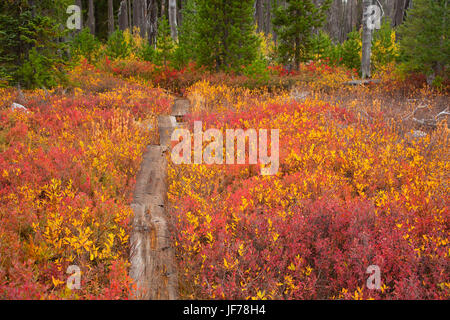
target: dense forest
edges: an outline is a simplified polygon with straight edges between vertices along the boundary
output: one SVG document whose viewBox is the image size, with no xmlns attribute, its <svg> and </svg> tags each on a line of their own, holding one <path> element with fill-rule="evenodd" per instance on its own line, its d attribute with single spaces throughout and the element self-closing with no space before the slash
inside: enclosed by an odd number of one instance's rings
<svg viewBox="0 0 450 320">
<path fill-rule="evenodd" d="M 364 78 L 371 75 L 369 67 L 380 60 L 385 64 L 394 61 L 400 62 L 410 71 L 420 71 L 430 76 L 430 82 L 437 76 L 442 79 L 449 57 L 448 26 L 445 21 L 449 10 L 446 1 L 429 2 L 418 0 L 414 8 L 411 1 L 358 1 L 354 0 L 292 1 L 219 1 L 215 2 L 190 0 L 178 1 L 111 0 L 107 1 L 75 1 L 76 10 L 69 9 L 70 1 L 18 1 L 8 0 L 1 4 L 0 24 L 2 31 L 0 76 L 3 82 L 18 83 L 29 87 L 39 83 L 48 87 L 56 83 L 55 75 L 46 74 L 45 70 L 66 63 L 72 57 L 80 54 L 89 58 L 92 54 L 123 58 L 136 48 L 143 59 L 165 65 L 169 62 L 178 69 L 193 61 L 201 65 L 220 70 L 237 70 L 237 66 L 253 64 L 254 71 L 267 65 L 280 63 L 289 69 L 298 69 L 300 63 L 319 57 L 330 59 L 333 64 L 343 64 L 349 68 L 356 68 Z M 380 10 L 377 19 L 383 23 L 374 30 L 363 28 L 375 12 L 363 13 L 375 4 Z M 128 31 L 133 34 L 139 34 L 144 41 L 139 49 L 124 43 L 123 33 Z M 107 44 L 107 51 L 97 50 L 102 42 Z M 422 14 L 425 9 L 427 18 L 415 17 L 416 13 Z M 362 68 L 357 56 L 362 48 Z M 403 23 L 408 15 L 408 7 L 412 13 L 411 18 Z M 421 49 L 421 38 L 429 49 Z M 68 26 L 76 20 L 78 25 Z"/>
<path fill-rule="evenodd" d="M 0 5 L 0 300 L 29 299 L 42 300 L 65 299 L 296 300 L 446 300 L 450 299 L 449 238 L 450 205 L 449 200 L 450 32 L 448 0 L 1 0 Z M 162 311 L 177 313 L 172 318 L 181 319 L 180 308 Z"/>
</svg>

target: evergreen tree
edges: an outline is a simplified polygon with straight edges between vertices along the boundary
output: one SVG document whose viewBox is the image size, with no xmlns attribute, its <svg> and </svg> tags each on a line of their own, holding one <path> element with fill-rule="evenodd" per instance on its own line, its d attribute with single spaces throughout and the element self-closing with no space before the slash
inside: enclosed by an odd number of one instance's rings
<svg viewBox="0 0 450 320">
<path fill-rule="evenodd" d="M 362 48 L 361 35 L 358 31 L 354 30 L 348 34 L 348 39 L 341 44 L 342 63 L 350 69 L 355 69 L 359 71 L 361 67 L 361 50 Z"/>
<path fill-rule="evenodd" d="M 190 61 L 195 60 L 196 54 L 195 50 L 196 46 L 196 42 L 198 35 L 196 28 L 197 22 L 197 17 L 196 0 L 187 0 L 185 5 L 181 12 L 183 19 L 178 31 L 178 46 L 174 54 L 178 65 L 181 66 L 186 65 Z"/>
<path fill-rule="evenodd" d="M 251 63 L 256 59 L 258 51 L 259 43 L 258 37 L 256 36 L 253 18 L 253 0 L 197 0 L 197 19 L 196 27 L 198 34 L 196 44 L 198 62 L 203 65 L 216 68 L 216 70 L 239 70 L 242 65 L 246 65 Z"/>
<path fill-rule="evenodd" d="M 450 30 L 450 24 L 448 20 L 450 8 L 448 4 L 448 0 L 414 0 L 412 8 L 407 11 L 407 18 L 403 25 L 400 26 L 399 31 L 401 38 L 400 44 L 403 58 L 406 63 L 407 69 L 413 71 L 421 71 L 431 75 L 443 76 L 446 69 L 448 70 L 450 59 L 450 42 L 449 38 Z"/>
<path fill-rule="evenodd" d="M 274 9 L 274 15 L 273 24 L 278 36 L 279 42 L 277 47 L 280 60 L 284 63 L 293 63 L 298 70 L 301 61 L 305 61 L 310 59 L 312 54 L 312 39 L 314 28 L 320 28 L 325 23 L 326 13 L 333 0 L 324 0 L 322 4 L 317 6 L 313 0 L 286 0 L 286 6 L 279 6 Z"/>
<path fill-rule="evenodd" d="M 175 46 L 175 44 L 171 35 L 171 31 L 170 26 L 168 20 L 166 16 L 161 16 L 158 26 L 157 38 L 156 49 L 156 54 L 158 62 L 164 64 L 162 65 L 167 66 L 167 62 L 170 61 L 173 55 L 173 51 Z"/>
<path fill-rule="evenodd" d="M 64 29 L 61 25 L 61 21 L 65 22 L 65 11 L 71 0 L 44 0 L 40 1 L 22 0 L 5 0 L 0 3 L 0 79 L 6 80 L 13 84 L 20 83 L 29 87 L 51 86 L 56 84 L 59 73 L 56 66 L 63 61 L 64 44 L 58 40 L 64 35 Z"/>
<path fill-rule="evenodd" d="M 134 43 L 128 43 L 123 31 L 118 29 L 112 33 L 107 42 L 106 53 L 110 58 L 117 59 L 123 59 L 128 57 L 135 48 Z"/>
<path fill-rule="evenodd" d="M 100 48 L 100 43 L 95 36 L 91 34 L 89 28 L 84 28 L 81 32 L 77 33 L 74 37 L 70 42 L 71 56 L 74 57 L 79 57 L 81 56 L 87 59 L 88 62 L 91 63 L 95 60 L 97 54 Z"/>
<path fill-rule="evenodd" d="M 318 34 L 317 34 L 313 36 L 312 35 L 311 42 L 313 57 L 319 59 L 323 59 L 330 58 L 331 52 L 333 50 L 334 44 L 333 44 L 331 39 L 327 33 L 322 30 L 320 30 Z"/>
</svg>

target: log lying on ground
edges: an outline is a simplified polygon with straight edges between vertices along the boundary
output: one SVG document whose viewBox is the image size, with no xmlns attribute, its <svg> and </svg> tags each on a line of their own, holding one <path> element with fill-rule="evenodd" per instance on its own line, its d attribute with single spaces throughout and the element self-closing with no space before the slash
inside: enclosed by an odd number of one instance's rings
<svg viewBox="0 0 450 320">
<path fill-rule="evenodd" d="M 132 233 L 130 239 L 131 245 L 130 260 L 131 264 L 130 275 L 135 282 L 136 288 L 134 295 L 134 299 L 151 300 L 173 300 L 178 298 L 178 281 L 174 258 L 174 251 L 171 247 L 166 215 L 167 191 L 167 159 L 166 155 L 167 147 L 163 146 L 148 146 L 137 179 L 135 193 L 132 205 L 134 213 L 132 228 Z"/>
<path fill-rule="evenodd" d="M 377 84 L 381 82 L 381 80 L 377 79 L 366 79 L 364 80 L 355 80 L 349 81 L 344 83 L 344 85 L 350 85 L 354 86 L 361 85 L 373 84 Z"/>
<path fill-rule="evenodd" d="M 174 300 L 178 298 L 178 278 L 175 263 L 175 256 L 173 247 L 171 246 L 166 214 L 167 196 L 167 153 L 170 149 L 171 136 L 174 129 L 182 125 L 181 121 L 189 110 L 189 100 L 176 100 L 173 109 L 173 116 L 158 116 L 158 126 L 160 138 L 160 145 L 152 145 L 147 147 L 137 178 L 134 197 L 132 205 L 134 215 L 132 224 L 130 262 L 131 262 L 130 275 L 135 282 L 136 288 L 133 294 L 133 299 L 150 300 Z"/>
</svg>

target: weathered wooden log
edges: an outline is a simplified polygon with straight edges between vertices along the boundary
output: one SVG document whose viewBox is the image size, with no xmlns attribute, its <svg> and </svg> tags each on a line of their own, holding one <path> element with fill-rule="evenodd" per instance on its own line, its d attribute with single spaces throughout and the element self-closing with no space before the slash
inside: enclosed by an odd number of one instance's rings
<svg viewBox="0 0 450 320">
<path fill-rule="evenodd" d="M 350 85 L 354 86 L 361 85 L 373 84 L 377 84 L 381 82 L 381 80 L 377 79 L 365 79 L 363 80 L 355 80 L 349 81 L 344 83 L 344 85 Z"/>
<path fill-rule="evenodd" d="M 178 279 L 174 259 L 174 251 L 171 245 L 166 216 L 167 190 L 167 160 L 166 153 L 168 148 L 161 146 L 148 146 L 137 178 L 134 197 L 132 205 L 134 213 L 132 225 L 130 261 L 131 262 L 130 275 L 136 285 L 136 289 L 133 294 L 135 299 L 152 300 L 173 300 L 178 298 Z"/>
<path fill-rule="evenodd" d="M 166 214 L 167 196 L 167 153 L 169 149 L 173 130 L 183 125 L 175 117 L 183 117 L 179 120 L 184 119 L 184 115 L 188 113 L 190 108 L 189 99 L 177 99 L 172 109 L 172 116 L 158 116 L 158 126 L 160 138 L 160 145 L 154 145 L 148 146 L 144 155 L 140 170 L 137 176 L 134 197 L 131 205 L 134 213 L 132 224 L 130 259 L 131 266 L 130 271 L 130 277 L 134 280 L 136 288 L 133 294 L 133 299 L 152 300 L 173 300 L 178 298 L 178 279 L 175 261 L 175 254 L 171 243 Z"/>
<path fill-rule="evenodd" d="M 168 116 L 164 115 L 158 117 L 158 126 L 160 138 L 160 145 L 168 147 L 170 145 L 171 141 L 171 137 L 173 132 L 177 126 L 177 121 L 175 116 Z"/>
</svg>

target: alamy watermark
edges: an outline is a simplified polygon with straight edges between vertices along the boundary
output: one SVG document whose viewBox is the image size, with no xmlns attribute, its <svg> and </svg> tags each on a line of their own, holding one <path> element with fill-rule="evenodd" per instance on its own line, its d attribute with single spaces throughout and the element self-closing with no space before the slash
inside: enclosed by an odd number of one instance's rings
<svg viewBox="0 0 450 320">
<path fill-rule="evenodd" d="M 366 285 L 369 290 L 381 290 L 381 271 L 379 266 L 375 265 L 371 265 L 367 268 L 366 273 L 370 275 L 366 282 Z"/>
<path fill-rule="evenodd" d="M 81 8 L 77 5 L 71 5 L 67 8 L 66 13 L 70 15 L 68 19 L 66 24 L 68 29 L 73 30 L 81 30 L 82 26 L 81 25 Z"/>
<path fill-rule="evenodd" d="M 173 147 L 171 155 L 172 161 L 176 164 L 231 164 L 261 164 L 261 175 L 273 175 L 277 173 L 279 168 L 279 129 L 271 129 L 270 157 L 268 153 L 268 129 L 256 129 L 227 129 L 225 133 L 226 138 L 224 143 L 224 139 L 223 132 L 218 129 L 209 129 L 204 132 L 202 132 L 202 121 L 194 121 L 193 145 L 193 160 L 192 157 L 192 136 L 189 130 L 178 128 L 173 131 L 171 138 L 172 142 L 179 142 Z M 246 163 L 247 148 L 246 147 L 248 140 L 248 163 Z M 205 148 L 203 149 L 203 142 L 209 142 Z M 224 146 L 226 155 L 224 160 Z"/>
<path fill-rule="evenodd" d="M 381 27 L 381 20 L 384 15 L 384 13 L 381 4 L 379 5 L 372 5 L 368 6 L 366 13 L 365 11 L 366 19 L 366 24 L 368 29 L 372 31 L 375 29 L 379 30 Z"/>
<path fill-rule="evenodd" d="M 79 290 L 81 287 L 81 270 L 79 266 L 75 265 L 71 265 L 67 268 L 66 273 L 71 275 L 67 278 L 66 284 L 67 288 L 71 290 Z"/>
</svg>

